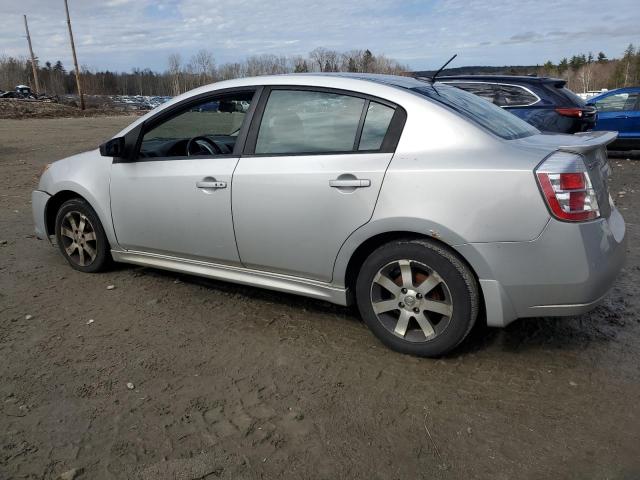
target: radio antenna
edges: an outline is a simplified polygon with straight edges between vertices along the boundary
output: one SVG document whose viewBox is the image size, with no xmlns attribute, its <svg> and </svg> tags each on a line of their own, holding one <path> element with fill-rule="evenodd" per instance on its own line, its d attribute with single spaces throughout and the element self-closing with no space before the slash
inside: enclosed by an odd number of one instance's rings
<svg viewBox="0 0 640 480">
<path fill-rule="evenodd" d="M 438 70 L 437 70 L 435 74 L 430 78 L 431 83 L 433 83 L 435 82 L 438 75 L 445 69 L 447 65 L 457 57 L 457 54 L 455 54 Z"/>
</svg>

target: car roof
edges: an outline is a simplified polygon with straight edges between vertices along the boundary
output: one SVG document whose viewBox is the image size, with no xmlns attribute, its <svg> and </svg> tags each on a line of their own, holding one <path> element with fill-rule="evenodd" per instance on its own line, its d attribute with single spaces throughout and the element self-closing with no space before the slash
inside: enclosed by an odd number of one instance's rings
<svg viewBox="0 0 640 480">
<path fill-rule="evenodd" d="M 348 78 L 362 80 L 410 89 L 411 88 L 423 87 L 425 85 L 425 81 L 409 76 L 383 74 L 365 73 L 341 72 L 325 72 L 321 73 L 286 74 L 282 76 L 295 76 L 299 75 L 306 76 L 335 77 Z"/>
<path fill-rule="evenodd" d="M 475 81 L 498 82 L 535 83 L 554 83 L 561 82 L 566 83 L 566 81 L 562 79 L 550 77 L 529 76 L 507 75 L 450 75 L 448 76 L 439 76 L 437 80 L 445 82 L 448 80 L 471 80 Z"/>
</svg>

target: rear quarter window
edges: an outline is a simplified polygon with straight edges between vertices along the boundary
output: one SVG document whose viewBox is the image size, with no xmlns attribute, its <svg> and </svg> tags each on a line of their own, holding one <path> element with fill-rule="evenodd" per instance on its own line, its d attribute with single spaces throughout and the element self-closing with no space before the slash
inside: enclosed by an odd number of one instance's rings
<svg viewBox="0 0 640 480">
<path fill-rule="evenodd" d="M 446 82 L 449 84 L 466 91 L 474 94 L 489 101 L 493 102 L 494 97 L 495 93 L 493 85 L 487 83 L 475 82 Z"/>
<path fill-rule="evenodd" d="M 395 111 L 394 109 L 376 102 L 370 102 L 366 115 L 358 150 L 362 151 L 371 150 L 377 150 L 381 148 L 383 142 Z"/>
<path fill-rule="evenodd" d="M 537 103 L 540 99 L 535 95 L 524 87 L 516 85 L 497 84 L 495 87 L 495 92 L 494 103 L 499 106 L 505 107 L 528 106 Z"/>
</svg>

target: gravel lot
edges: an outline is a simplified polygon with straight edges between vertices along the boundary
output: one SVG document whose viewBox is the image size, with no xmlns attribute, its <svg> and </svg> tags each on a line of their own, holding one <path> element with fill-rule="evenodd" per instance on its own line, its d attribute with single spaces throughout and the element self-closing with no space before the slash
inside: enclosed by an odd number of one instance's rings
<svg viewBox="0 0 640 480">
<path fill-rule="evenodd" d="M 137 267 L 121 266 L 106 274 L 88 275 L 71 270 L 57 251 L 34 237 L 29 198 L 44 163 L 94 147 L 133 120 L 132 117 L 0 121 L 0 479 L 49 479 L 75 468 L 80 479 L 125 478 L 160 479 L 348 478 L 503 479 L 521 478 L 640 479 L 640 160 L 626 160 L 628 154 L 612 159 L 614 196 L 628 223 L 629 253 L 627 265 L 605 303 L 590 314 L 570 319 L 526 319 L 501 330 L 478 327 L 456 353 L 439 360 L 422 360 L 393 353 L 382 346 L 350 310 L 307 299 Z"/>
</svg>

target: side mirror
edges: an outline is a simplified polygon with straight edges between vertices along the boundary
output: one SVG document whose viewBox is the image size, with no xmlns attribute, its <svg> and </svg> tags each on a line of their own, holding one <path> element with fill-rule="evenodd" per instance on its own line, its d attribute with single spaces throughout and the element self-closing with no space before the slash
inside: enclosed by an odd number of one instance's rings
<svg viewBox="0 0 640 480">
<path fill-rule="evenodd" d="M 100 155 L 108 157 L 119 157 L 124 156 L 125 146 L 125 141 L 123 137 L 116 137 L 100 145 Z"/>
</svg>

